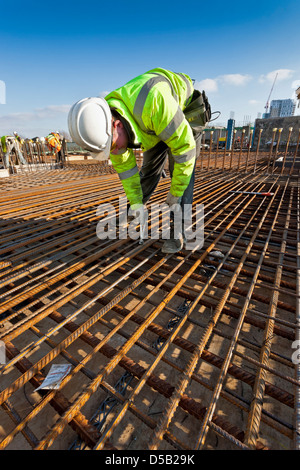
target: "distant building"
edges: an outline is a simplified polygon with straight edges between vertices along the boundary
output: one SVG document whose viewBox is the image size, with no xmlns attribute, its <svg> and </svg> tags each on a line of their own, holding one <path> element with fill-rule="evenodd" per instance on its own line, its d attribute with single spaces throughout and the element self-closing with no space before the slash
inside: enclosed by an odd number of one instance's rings
<svg viewBox="0 0 300 470">
<path fill-rule="evenodd" d="M 295 111 L 296 105 L 295 101 L 291 99 L 285 99 L 283 100 L 272 100 L 271 102 L 269 116 L 267 116 L 271 118 L 276 117 L 284 117 L 293 116 Z"/>
</svg>

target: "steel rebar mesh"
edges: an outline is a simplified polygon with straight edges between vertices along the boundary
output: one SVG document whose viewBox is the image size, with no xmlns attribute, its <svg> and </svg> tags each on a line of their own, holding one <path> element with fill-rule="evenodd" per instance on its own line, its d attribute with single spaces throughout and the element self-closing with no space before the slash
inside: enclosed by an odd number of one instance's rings
<svg viewBox="0 0 300 470">
<path fill-rule="evenodd" d="M 68 449 L 76 439 L 79 448 L 102 449 L 192 449 L 200 447 L 206 449 L 283 449 L 298 448 L 299 385 L 296 341 L 299 334 L 298 302 L 299 266 L 299 192 L 297 173 L 273 168 L 268 154 L 250 155 L 239 153 L 225 155 L 220 152 L 203 154 L 198 160 L 193 205 L 204 204 L 204 245 L 199 249 L 182 251 L 172 256 L 161 253 L 162 240 L 148 238 L 143 244 L 131 239 L 99 240 L 96 234 L 99 203 L 109 203 L 119 212 L 118 201 L 123 194 L 120 182 L 113 172 L 87 169 L 84 162 L 78 166 L 15 175 L 0 183 L 0 232 L 0 340 L 6 345 L 6 361 L 1 367 L 0 390 L 1 448 Z M 45 378 L 52 364 L 71 364 L 72 370 L 63 380 L 58 390 L 36 390 Z M 167 176 L 159 185 L 151 201 L 163 203 L 171 180 Z M 98 428 L 93 418 L 105 403 L 114 402 Z M 126 372 L 132 378 L 122 393 L 115 386 Z"/>
</svg>

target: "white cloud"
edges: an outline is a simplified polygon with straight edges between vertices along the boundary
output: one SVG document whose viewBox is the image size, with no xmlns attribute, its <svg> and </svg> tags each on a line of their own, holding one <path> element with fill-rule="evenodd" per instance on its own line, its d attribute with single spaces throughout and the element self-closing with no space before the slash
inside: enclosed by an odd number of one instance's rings
<svg viewBox="0 0 300 470">
<path fill-rule="evenodd" d="M 33 114 L 37 116 L 39 119 L 56 117 L 58 115 L 63 114 L 67 114 L 69 111 L 71 106 L 69 105 L 50 105 L 48 106 L 43 108 L 39 108 L 35 109 Z"/>
<path fill-rule="evenodd" d="M 276 81 L 283 81 L 289 79 L 293 76 L 294 72 L 294 70 L 288 69 L 278 69 L 273 71 L 272 71 L 265 75 L 261 75 L 259 79 L 259 82 L 263 83 L 267 81 L 271 83 L 273 83 L 275 79 L 276 75 L 277 75 Z"/>
<path fill-rule="evenodd" d="M 18 123 L 23 123 L 27 121 L 33 121 L 43 119 L 53 119 L 57 118 L 63 114 L 67 114 L 71 106 L 69 105 L 50 105 L 43 108 L 37 108 L 32 112 L 27 112 L 11 113 L 6 115 L 0 116 L 0 124 L 8 123 L 18 125 Z"/>
<path fill-rule="evenodd" d="M 50 105 L 43 108 L 37 108 L 30 112 L 25 112 L 11 113 L 0 116 L 0 127 L 3 134 L 10 133 L 15 130 L 24 133 L 25 135 L 36 134 L 32 129 L 36 128 L 36 122 L 39 125 L 45 126 L 44 132 L 46 132 L 48 127 L 55 126 L 57 129 L 62 127 L 61 123 L 62 119 L 65 120 L 71 105 Z"/>
<path fill-rule="evenodd" d="M 253 100 L 249 100 L 249 104 L 252 105 L 258 105 L 262 103 L 258 100 L 252 99 Z"/>
<path fill-rule="evenodd" d="M 219 79 L 227 84 L 237 86 L 242 86 L 249 82 L 252 78 L 250 75 L 236 74 L 226 74 L 220 76 Z"/>
<path fill-rule="evenodd" d="M 195 89 L 197 89 L 201 91 L 203 90 L 207 93 L 211 93 L 219 91 L 218 90 L 218 86 L 217 81 L 216 79 L 212 79 L 208 78 L 201 81 L 196 81 L 194 85 Z"/>
<path fill-rule="evenodd" d="M 27 121 L 31 119 L 32 117 L 32 113 L 11 113 L 6 115 L 0 116 L 0 125 L 4 126 L 5 124 L 22 123 Z"/>
<path fill-rule="evenodd" d="M 225 74 L 219 76 L 215 78 L 207 78 L 201 81 L 195 81 L 195 88 L 200 90 L 204 90 L 209 93 L 217 92 L 220 84 L 226 84 L 234 86 L 243 86 L 253 78 L 249 75 L 244 74 Z"/>
<path fill-rule="evenodd" d="M 292 89 L 297 89 L 300 85 L 300 79 L 296 80 L 294 80 L 291 85 Z"/>
</svg>

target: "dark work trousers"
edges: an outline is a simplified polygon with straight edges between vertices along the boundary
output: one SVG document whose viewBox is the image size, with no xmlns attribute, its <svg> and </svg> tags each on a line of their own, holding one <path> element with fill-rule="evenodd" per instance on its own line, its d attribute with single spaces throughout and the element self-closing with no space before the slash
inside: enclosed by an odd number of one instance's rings
<svg viewBox="0 0 300 470">
<path fill-rule="evenodd" d="M 169 169 L 171 177 L 172 177 L 174 166 L 174 159 L 171 154 L 169 147 L 163 142 L 159 142 L 157 145 L 143 154 L 143 164 L 140 173 L 140 178 L 143 195 L 143 203 L 146 204 L 155 190 L 163 173 L 167 157 L 169 160 Z M 195 178 L 195 165 L 189 184 L 182 197 L 180 203 L 183 210 L 185 204 L 192 204 L 193 200 L 193 194 Z M 201 133 L 194 135 L 196 146 L 196 159 L 199 155 L 201 142 Z"/>
</svg>

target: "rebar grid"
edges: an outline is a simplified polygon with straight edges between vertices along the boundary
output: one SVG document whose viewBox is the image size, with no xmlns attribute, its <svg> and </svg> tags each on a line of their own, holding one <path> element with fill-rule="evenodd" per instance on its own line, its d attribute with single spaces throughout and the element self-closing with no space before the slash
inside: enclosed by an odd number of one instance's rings
<svg viewBox="0 0 300 470">
<path fill-rule="evenodd" d="M 97 217 L 96 210 L 100 203 L 109 202 L 116 207 L 123 190 L 116 175 L 69 168 L 11 177 L 1 185 L 0 306 L 0 340 L 6 344 L 6 362 L 1 366 L 0 391 L 1 448 L 68 449 L 77 436 L 90 449 L 282 449 L 299 449 L 299 367 L 295 347 L 299 338 L 299 194 L 297 175 L 274 170 L 271 175 L 268 156 L 259 155 L 253 161 L 238 152 L 221 171 L 213 155 L 209 154 L 208 171 L 203 171 L 205 157 L 199 159 L 195 187 L 194 204 L 205 204 L 204 247 L 166 256 L 160 250 L 163 241 L 148 239 L 142 244 L 132 240 L 99 240 L 96 235 Z M 61 383 L 59 390 L 34 391 L 44 379 L 52 364 L 71 363 L 72 371 Z M 95 426 L 92 419 L 98 407 L 108 397 L 114 397 L 116 404 L 107 415 L 100 430 Z M 149 202 L 163 202 L 169 188 L 170 178 L 164 178 Z M 133 378 L 123 395 L 113 388 L 126 370 Z M 256 171 L 236 172 L 247 167 Z M 270 192 L 272 196 L 260 196 L 261 192 Z M 216 155 L 222 165 L 223 153 Z"/>
</svg>

